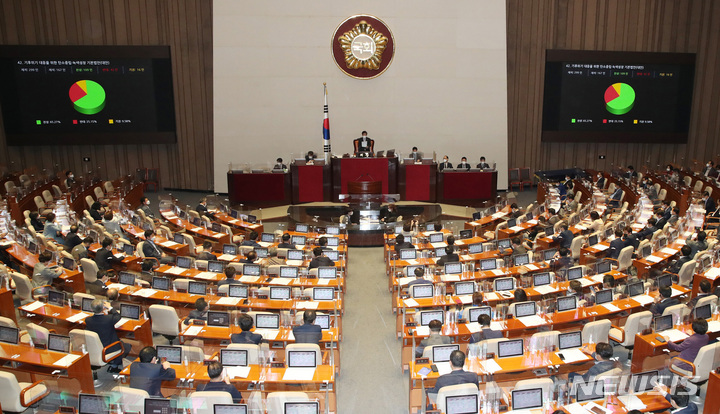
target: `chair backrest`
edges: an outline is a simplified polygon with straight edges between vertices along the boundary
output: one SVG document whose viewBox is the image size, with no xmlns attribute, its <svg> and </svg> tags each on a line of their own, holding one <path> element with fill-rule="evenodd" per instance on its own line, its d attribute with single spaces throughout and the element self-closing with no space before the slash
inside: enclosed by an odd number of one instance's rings
<svg viewBox="0 0 720 414">
<path fill-rule="evenodd" d="M 514 390 L 524 390 L 538 388 L 542 388 L 542 399 L 544 400 L 548 398 L 552 399 L 551 394 L 552 390 L 554 386 L 553 380 L 549 378 L 537 378 L 531 379 L 517 381 Z"/>
<path fill-rule="evenodd" d="M 11 272 L 10 274 L 14 283 L 16 288 L 15 291 L 16 295 L 23 301 L 32 300 L 32 284 L 30 280 L 26 275 L 19 273 L 15 272 Z"/>
<path fill-rule="evenodd" d="M 153 304 L 148 309 L 150 314 L 152 325 L 152 331 L 160 334 L 172 336 L 179 336 L 179 324 L 180 320 L 174 307 L 163 305 Z"/>
<path fill-rule="evenodd" d="M 177 279 L 173 280 L 173 283 L 176 290 L 188 291 L 188 285 L 190 281 L 190 279 L 182 278 L 181 279 Z"/>
<path fill-rule="evenodd" d="M 144 414 L 144 400 L 150 397 L 147 391 L 126 386 L 117 385 L 110 391 L 117 396 L 124 412 L 139 412 L 140 414 Z"/>
<path fill-rule="evenodd" d="M 610 370 L 604 372 L 595 376 L 594 380 L 599 380 L 604 379 L 606 384 L 611 384 L 615 386 L 619 385 L 621 377 L 623 371 L 621 367 L 617 367 Z"/>
<path fill-rule="evenodd" d="M 661 200 L 661 201 L 666 199 L 667 194 L 667 190 L 663 188 L 662 188 L 659 193 L 658 195 L 658 199 Z"/>
<path fill-rule="evenodd" d="M 91 208 L 92 204 L 94 204 L 95 200 L 93 199 L 91 195 L 87 195 L 85 198 L 86 203 L 88 206 L 88 208 Z"/>
<path fill-rule="evenodd" d="M 186 233 L 182 233 L 182 234 L 185 244 L 187 244 L 192 255 L 196 250 L 196 246 L 194 238 L 190 235 Z"/>
<path fill-rule="evenodd" d="M 300 402 L 309 401 L 309 398 L 307 394 L 303 392 L 294 392 L 285 391 L 281 392 L 272 392 L 267 395 L 267 414 L 284 414 L 284 404 L 287 402 Z"/>
<path fill-rule="evenodd" d="M 114 187 L 111 181 L 105 181 L 103 185 L 104 188 L 106 193 L 113 193 L 114 191 Z"/>
<path fill-rule="evenodd" d="M 93 190 L 94 193 L 96 198 L 99 200 L 103 199 L 104 198 L 104 194 L 101 188 L 99 187 L 95 187 Z"/>
<path fill-rule="evenodd" d="M 561 333 L 558 331 L 549 331 L 545 332 L 538 332 L 534 334 L 530 338 L 531 348 L 536 349 L 540 349 L 547 348 L 553 345 L 556 349 L 559 347 L 558 336 Z"/>
<path fill-rule="evenodd" d="M 226 349 L 247 350 L 247 360 L 248 364 L 258 364 L 259 362 L 260 345 L 252 344 L 237 344 L 233 343 L 228 345 Z"/>
<path fill-rule="evenodd" d="M 708 296 L 700 298 L 697 302 L 695 306 L 695 308 L 697 308 L 705 305 L 717 303 L 718 297 L 714 295 L 708 295 Z"/>
<path fill-rule="evenodd" d="M 692 181 L 692 176 L 688 175 L 686 175 L 683 179 L 684 182 L 687 187 L 689 187 L 691 185 Z"/>
<path fill-rule="evenodd" d="M 42 193 L 43 200 L 47 203 L 53 202 L 54 200 L 52 193 L 48 190 L 44 190 Z"/>
<path fill-rule="evenodd" d="M 15 322 L 10 318 L 6 317 L 0 317 L 0 326 L 12 328 L 17 328 L 17 326 Z"/>
<path fill-rule="evenodd" d="M 474 384 L 465 383 L 467 384 L 459 384 L 446 386 L 439 389 L 438 392 L 436 402 L 437 400 L 437 408 L 443 413 L 447 411 L 446 405 L 446 401 L 447 397 L 460 396 L 465 395 L 478 394 L 478 387 Z"/>
<path fill-rule="evenodd" d="M 231 394 L 225 391 L 197 391 L 191 393 L 189 396 L 192 414 L 214 414 L 214 404 L 232 404 L 233 402 Z"/>
<path fill-rule="evenodd" d="M 580 256 L 581 250 L 582 245 L 588 240 L 584 237 L 574 237 L 571 243 L 571 248 L 572 258 L 577 260 Z"/>
<path fill-rule="evenodd" d="M 320 349 L 319 345 L 315 344 L 302 343 L 298 344 L 294 343 L 288 343 L 285 350 L 285 359 L 287 362 L 289 358 L 288 356 L 290 351 L 315 351 L 316 355 L 316 359 L 317 365 L 322 365 L 322 353 Z"/>
<path fill-rule="evenodd" d="M 704 182 L 700 180 L 696 181 L 696 182 L 694 186 L 694 190 L 695 192 L 699 192 L 702 190 Z"/>
<path fill-rule="evenodd" d="M 97 333 L 88 330 L 74 329 L 69 332 L 71 340 L 72 348 L 76 350 L 82 349 L 82 345 L 84 344 L 89 356 L 91 366 L 100 367 L 106 365 L 102 358 L 103 346 Z"/>
<path fill-rule="evenodd" d="M 636 335 L 649 327 L 653 320 L 653 314 L 649 311 L 640 312 L 631 314 L 626 321 L 624 328 L 624 340 L 620 345 L 627 347 L 634 345 Z"/>
<path fill-rule="evenodd" d="M 37 208 L 41 210 L 46 208 L 46 204 L 44 200 L 39 196 L 35 196 L 34 199 L 35 204 L 37 207 Z"/>
<path fill-rule="evenodd" d="M 679 282 L 678 280 L 678 285 L 685 287 L 690 287 L 694 275 L 697 262 L 691 260 L 691 261 L 684 263 L 678 273 Z"/>
<path fill-rule="evenodd" d="M 716 369 L 720 364 L 720 359 L 718 356 L 720 353 L 720 343 L 717 342 L 703 346 L 699 351 L 693 363 L 695 366 L 695 378 L 691 379 L 692 382 L 697 383 L 708 380 L 710 372 Z"/>
<path fill-rule="evenodd" d="M 16 186 L 14 182 L 12 181 L 6 181 L 4 185 L 7 193 L 10 194 L 14 193 L 16 190 Z"/>
<path fill-rule="evenodd" d="M 85 258 L 81 258 L 80 261 L 82 268 L 83 275 L 86 282 L 91 283 L 95 282 L 97 279 L 97 274 L 99 271 L 97 264 L 93 260 Z"/>
<path fill-rule="evenodd" d="M 74 292 L 72 296 L 74 305 L 77 306 L 81 306 L 82 304 L 82 300 L 85 298 L 91 299 L 95 300 L 95 296 L 82 292 Z"/>
<path fill-rule="evenodd" d="M 623 272 L 629 268 L 632 263 L 632 255 L 634 251 L 633 246 L 627 246 L 622 249 L 618 257 L 618 271 Z"/>
<path fill-rule="evenodd" d="M 141 258 L 145 258 L 146 257 L 143 251 L 143 249 L 145 241 L 141 241 L 137 244 L 136 249 L 136 255 Z"/>
<path fill-rule="evenodd" d="M 706 186 L 704 192 L 708 192 L 710 196 L 712 196 L 713 188 L 712 186 Z"/>
<path fill-rule="evenodd" d="M 508 169 L 509 179 L 511 181 L 516 182 L 520 180 L 520 170 L 517 168 L 510 168 Z"/>
<path fill-rule="evenodd" d="M 673 318 L 673 322 L 675 323 L 683 318 L 689 311 L 688 306 L 683 303 L 671 306 L 664 309 L 662 316 L 670 315 L 674 315 Z"/>
<path fill-rule="evenodd" d="M 4 411 L 19 412 L 24 412 L 28 408 L 22 406 L 20 398 L 21 389 L 18 381 L 14 374 L 9 372 L 0 371 L 0 404 Z"/>
<path fill-rule="evenodd" d="M 48 329 L 39 325 L 32 323 L 26 324 L 26 329 L 34 344 L 48 345 L 47 344 L 50 333 Z"/>
<path fill-rule="evenodd" d="M 606 343 L 609 342 L 608 335 L 612 325 L 611 320 L 603 320 L 595 321 L 588 323 L 583 327 L 582 332 L 582 337 L 584 341 L 595 343 L 604 342 Z"/>
</svg>

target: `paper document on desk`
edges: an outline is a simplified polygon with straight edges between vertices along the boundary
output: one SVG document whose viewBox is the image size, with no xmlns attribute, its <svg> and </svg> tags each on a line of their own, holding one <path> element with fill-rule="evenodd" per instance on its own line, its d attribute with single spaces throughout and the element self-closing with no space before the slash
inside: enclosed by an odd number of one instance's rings
<svg viewBox="0 0 720 414">
<path fill-rule="evenodd" d="M 534 264 L 527 264 L 523 266 L 531 271 L 539 270 L 539 267 Z"/>
<path fill-rule="evenodd" d="M 494 330 L 495 331 L 501 331 L 505 329 L 505 327 L 504 322 L 501 322 L 491 321 L 490 325 L 490 329 Z"/>
<path fill-rule="evenodd" d="M 260 277 L 258 276 L 249 276 L 245 275 L 240 277 L 239 281 L 243 283 L 253 283 L 258 281 Z"/>
<path fill-rule="evenodd" d="M 443 247 L 445 247 L 448 245 L 444 242 L 435 242 L 431 243 L 428 243 L 435 249 Z"/>
<path fill-rule="evenodd" d="M 122 284 L 118 283 L 112 283 L 107 286 L 108 289 L 115 289 L 120 290 L 124 288 L 129 287 L 129 285 Z"/>
<path fill-rule="evenodd" d="M 565 359 L 560 359 L 565 363 L 572 363 L 580 361 L 584 361 L 589 359 L 588 355 L 587 355 L 579 349 L 568 349 L 557 352 L 556 351 L 556 355 L 562 354 Z"/>
<path fill-rule="evenodd" d="M 81 357 L 80 355 L 72 354 L 68 354 L 53 363 L 54 366 L 68 367 L 75 361 Z"/>
<path fill-rule="evenodd" d="M 499 300 L 500 298 L 498 294 L 494 292 L 487 292 L 483 294 L 486 301 L 488 301 Z"/>
<path fill-rule="evenodd" d="M 493 219 L 497 219 L 505 216 L 505 213 L 503 212 L 498 212 L 491 215 L 491 216 Z"/>
<path fill-rule="evenodd" d="M 451 365 L 449 361 L 445 361 L 443 362 L 439 362 L 435 363 L 436 367 L 437 367 L 439 376 L 445 375 L 450 373 L 452 370 Z"/>
<path fill-rule="evenodd" d="M 132 295 L 137 296 L 139 296 L 147 298 L 157 293 L 157 290 L 148 288 L 144 288 L 137 291 Z"/>
<path fill-rule="evenodd" d="M 484 371 L 490 373 L 494 373 L 502 370 L 502 367 L 493 359 L 488 359 L 486 360 L 480 361 L 480 363 Z"/>
<path fill-rule="evenodd" d="M 158 243 L 159 244 L 164 247 L 169 248 L 179 245 L 180 244 L 173 241 L 168 241 L 170 240 Z"/>
<path fill-rule="evenodd" d="M 465 254 L 467 255 L 461 255 L 460 258 L 463 261 L 471 261 L 473 259 L 472 256 Z"/>
<path fill-rule="evenodd" d="M 418 302 L 411 298 L 407 298 L 409 299 L 404 299 L 404 303 L 406 307 L 413 307 L 411 308 L 417 307 L 419 306 Z"/>
<path fill-rule="evenodd" d="M 712 332 L 716 332 L 720 331 L 720 321 L 711 321 L 709 322 L 708 323 L 708 331 Z"/>
<path fill-rule="evenodd" d="M 526 326 L 528 327 L 541 325 L 547 323 L 544 319 L 537 315 L 530 315 L 532 316 L 528 316 L 517 318 L 518 321 L 522 323 Z"/>
<path fill-rule="evenodd" d="M 124 253 L 116 253 L 112 255 L 114 256 L 114 257 L 118 259 L 123 259 L 124 257 Z"/>
<path fill-rule="evenodd" d="M 293 278 L 277 277 L 279 278 L 275 278 L 268 283 L 271 285 L 284 285 L 286 286 L 290 284 L 294 279 Z"/>
<path fill-rule="evenodd" d="M 275 340 L 279 334 L 279 330 L 266 329 L 256 328 L 253 332 L 260 335 L 266 340 Z"/>
<path fill-rule="evenodd" d="M 472 303 L 472 295 L 461 295 L 456 297 L 460 300 L 461 303 L 465 305 Z"/>
<path fill-rule="evenodd" d="M 270 247 L 273 243 L 260 241 L 260 242 L 257 243 L 262 247 L 264 247 L 266 248 Z"/>
<path fill-rule="evenodd" d="M 644 294 L 632 297 L 632 299 L 636 301 L 642 305 L 643 306 L 653 303 L 654 301 L 653 296 L 652 298 L 651 296 Z"/>
<path fill-rule="evenodd" d="M 183 335 L 188 336 L 196 336 L 201 332 L 204 327 L 205 326 L 200 326 L 192 325 L 194 326 L 190 326 L 184 331 Z"/>
<path fill-rule="evenodd" d="M 669 247 L 666 247 L 660 250 L 663 253 L 671 255 L 677 254 L 680 251 Z"/>
<path fill-rule="evenodd" d="M 415 280 L 415 277 L 403 277 L 397 279 L 399 287 L 400 286 L 406 286 L 410 281 Z M 326 280 L 324 279 L 319 279 L 322 280 Z"/>
<path fill-rule="evenodd" d="M 520 232 L 524 230 L 526 230 L 521 226 L 514 226 L 510 228 L 511 231 L 516 232 Z"/>
<path fill-rule="evenodd" d="M 316 368 L 287 368 L 283 376 L 283 381 L 308 381 L 312 380 L 315 374 Z"/>
<path fill-rule="evenodd" d="M 503 270 L 499 269 L 495 269 L 490 272 L 492 273 L 496 276 L 501 276 L 505 274 L 505 272 Z"/>
<path fill-rule="evenodd" d="M 442 275 L 441 278 L 444 282 L 456 282 L 460 281 L 460 276 L 455 274 L 456 275 Z"/>
<path fill-rule="evenodd" d="M 598 244 L 592 246 L 592 248 L 593 248 L 599 251 L 604 251 L 608 249 L 609 249 L 610 246 L 605 244 L 598 243 Z"/>
<path fill-rule="evenodd" d="M 303 261 L 301 260 L 286 260 L 286 265 L 289 266 L 301 266 L 303 263 Z"/>
<path fill-rule="evenodd" d="M 651 263 L 657 263 L 663 260 L 662 258 L 654 255 L 650 255 L 646 257 L 645 256 L 645 260 Z"/>
<path fill-rule="evenodd" d="M 415 259 L 406 259 L 405 261 L 410 265 L 417 265 L 420 263 Z"/>
<path fill-rule="evenodd" d="M 538 224 L 538 220 L 534 219 L 530 219 L 532 220 L 527 221 L 527 223 L 532 225 L 536 225 Z"/>
<path fill-rule="evenodd" d="M 633 395 L 627 395 L 623 396 L 619 396 L 618 399 L 624 404 L 627 411 L 636 410 L 643 410 L 647 407 L 637 396 Z"/>
<path fill-rule="evenodd" d="M 217 277 L 217 273 L 211 272 L 200 272 L 194 276 L 194 278 L 199 279 L 206 279 L 204 280 L 216 279 Z"/>
<path fill-rule="evenodd" d="M 674 297 L 679 296 L 685 294 L 679 290 L 675 289 L 676 288 L 671 288 L 672 292 L 672 297 Z"/>
<path fill-rule="evenodd" d="M 86 312 L 81 312 L 77 314 L 76 314 L 71 317 L 67 318 L 67 322 L 75 323 L 81 321 L 90 316 L 91 316 L 91 314 Z"/>
<path fill-rule="evenodd" d="M 710 279 L 716 279 L 719 275 L 720 277 L 720 267 L 714 267 L 705 272 L 704 276 Z"/>
<path fill-rule="evenodd" d="M 216 303 L 216 304 L 221 305 L 226 305 L 233 306 L 238 304 L 241 299 L 242 298 L 232 297 L 223 297 L 219 299 L 218 299 Z"/>
<path fill-rule="evenodd" d="M 583 407 L 580 403 L 572 403 L 574 404 L 565 405 L 563 408 L 570 414 L 590 414 L 590 412 Z"/>
<path fill-rule="evenodd" d="M 547 295 L 553 293 L 557 291 L 558 290 L 549 285 L 541 285 L 543 286 L 534 287 L 533 289 L 542 295 Z"/>
<path fill-rule="evenodd" d="M 324 285 L 326 286 L 330 284 L 331 279 L 318 279 L 317 281 L 317 285 Z"/>
<path fill-rule="evenodd" d="M 246 367 L 240 366 L 229 366 L 225 367 L 228 378 L 247 378 L 250 372 L 251 367 L 247 366 Z"/>
<path fill-rule="evenodd" d="M 240 222 L 238 219 L 232 219 L 228 221 L 228 222 L 232 224 L 236 224 Z"/>
<path fill-rule="evenodd" d="M 181 267 L 171 267 L 171 268 L 165 271 L 164 273 L 167 273 L 175 275 L 179 275 L 183 273 L 186 269 Z"/>
<path fill-rule="evenodd" d="M 116 329 L 121 327 L 122 326 L 131 319 L 126 318 L 122 318 L 116 322 L 114 326 L 115 326 Z"/>
<path fill-rule="evenodd" d="M 41 302 L 37 301 L 34 302 L 23 306 L 22 305 L 21 309 L 28 312 L 34 311 L 43 307 L 44 307 L 45 304 Z"/>
<path fill-rule="evenodd" d="M 305 301 L 301 302 L 296 303 L 296 309 L 299 310 L 304 309 L 315 310 L 319 307 L 319 302 L 315 301 Z"/>
<path fill-rule="evenodd" d="M 415 335 L 418 336 L 429 336 L 430 334 L 429 326 L 417 326 L 415 329 Z"/>
<path fill-rule="evenodd" d="M 199 232 L 203 230 L 203 228 L 201 227 L 196 227 L 189 229 L 190 231 L 195 232 Z"/>
<path fill-rule="evenodd" d="M 475 333 L 481 331 L 482 328 L 478 322 L 469 322 L 471 323 L 467 323 L 466 326 L 469 332 L 471 333 Z"/>
<path fill-rule="evenodd" d="M 688 335 L 683 332 L 676 329 L 670 329 L 665 331 L 659 332 L 660 335 L 665 336 L 667 337 L 670 342 L 676 342 L 681 341 L 689 337 Z"/>
<path fill-rule="evenodd" d="M 578 279 L 578 280 L 584 288 L 585 287 L 590 286 L 595 284 L 595 281 L 591 279 L 585 277 Z"/>
<path fill-rule="evenodd" d="M 223 254 L 219 256 L 218 256 L 217 260 L 224 261 L 229 261 L 227 262 L 233 261 L 237 256 L 235 255 L 227 254 Z"/>
<path fill-rule="evenodd" d="M 610 303 L 606 303 L 601 305 L 606 308 L 608 311 L 613 312 L 617 312 L 621 311 L 621 309 L 614 305 Z"/>
</svg>

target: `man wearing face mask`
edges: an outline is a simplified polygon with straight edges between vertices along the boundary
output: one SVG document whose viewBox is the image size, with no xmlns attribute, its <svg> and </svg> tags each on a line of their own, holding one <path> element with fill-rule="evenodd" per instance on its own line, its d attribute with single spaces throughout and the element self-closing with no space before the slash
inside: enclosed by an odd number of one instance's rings
<svg viewBox="0 0 720 414">
<path fill-rule="evenodd" d="M 710 161 L 708 161 L 705 167 L 702 172 L 703 175 L 707 177 L 716 177 L 717 175 L 717 171 L 714 167 L 714 163 L 711 159 Z"/>
<path fill-rule="evenodd" d="M 145 257 L 153 257 L 159 260 L 161 264 L 169 264 L 174 262 L 172 257 L 167 256 L 154 242 L 155 235 L 153 231 L 148 229 L 144 232 L 145 237 L 145 241 L 142 249 Z"/>
<path fill-rule="evenodd" d="M 150 208 L 150 200 L 146 197 L 142 197 L 141 200 L 141 205 L 138 210 L 142 210 L 146 217 L 153 218 L 154 218 L 154 214 Z"/>
<path fill-rule="evenodd" d="M 597 176 L 596 187 L 600 189 L 604 189 L 605 185 L 605 179 L 602 173 L 598 173 Z"/>
<path fill-rule="evenodd" d="M 70 170 L 66 172 L 66 176 L 65 185 L 68 190 L 69 190 L 74 186 L 75 182 L 74 177 L 74 173 Z"/>
<path fill-rule="evenodd" d="M 373 156 L 374 148 L 374 140 L 370 139 L 367 134 L 367 131 L 362 131 L 362 137 L 358 138 L 353 141 L 354 147 L 354 152 L 355 156 Z"/>
<path fill-rule="evenodd" d="M 447 155 L 446 154 L 443 158 L 442 164 L 441 162 L 438 167 L 440 172 L 446 169 L 452 169 L 453 167 L 452 163 L 450 163 Z"/>
<path fill-rule="evenodd" d="M 490 166 L 486 161 L 485 157 L 483 156 L 481 156 L 479 164 L 477 164 L 477 168 L 482 169 L 489 169 L 490 167 Z"/>
</svg>

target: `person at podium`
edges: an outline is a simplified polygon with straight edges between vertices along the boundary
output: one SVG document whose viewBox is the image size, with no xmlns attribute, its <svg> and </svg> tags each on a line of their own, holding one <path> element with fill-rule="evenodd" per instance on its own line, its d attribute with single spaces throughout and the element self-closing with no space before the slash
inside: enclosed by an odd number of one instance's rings
<svg viewBox="0 0 720 414">
<path fill-rule="evenodd" d="M 477 168 L 482 169 L 490 169 L 490 165 L 486 162 L 486 160 L 484 156 L 483 155 L 480 159 L 480 163 L 478 165 L 477 163 Z"/>
<path fill-rule="evenodd" d="M 470 170 L 471 166 L 467 161 L 467 158 L 462 156 L 461 161 L 457 166 L 456 169 L 459 170 Z"/>
<path fill-rule="evenodd" d="M 410 154 L 409 158 L 411 158 L 413 162 L 415 162 L 422 161 L 422 157 L 420 152 L 419 152 L 417 147 L 414 146 Z"/>
<path fill-rule="evenodd" d="M 317 157 L 314 153 L 313 151 L 308 151 L 306 155 L 305 154 L 305 159 L 306 163 L 314 163 L 314 161 Z"/>
<path fill-rule="evenodd" d="M 361 136 L 353 141 L 354 147 L 354 155 L 358 157 L 372 157 L 374 154 L 374 140 L 367 136 L 367 131 L 362 131 Z"/>
<path fill-rule="evenodd" d="M 453 167 L 452 163 L 449 162 L 449 159 L 447 155 L 446 154 L 443 158 L 443 162 L 438 165 L 439 171 L 442 171 L 446 169 L 452 169 Z"/>
</svg>

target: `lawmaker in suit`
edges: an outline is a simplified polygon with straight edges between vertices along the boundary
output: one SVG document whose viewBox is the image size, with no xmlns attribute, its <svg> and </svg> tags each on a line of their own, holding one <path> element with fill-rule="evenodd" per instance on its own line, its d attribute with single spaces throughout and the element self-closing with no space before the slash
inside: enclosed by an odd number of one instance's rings
<svg viewBox="0 0 720 414">
<path fill-rule="evenodd" d="M 83 258 L 89 258 L 88 248 L 93 244 L 93 239 L 89 237 L 85 237 L 82 241 L 82 243 L 76 246 L 71 250 L 71 254 L 77 263 Z"/>
<path fill-rule="evenodd" d="M 142 197 L 141 200 L 141 205 L 138 210 L 142 210 L 146 217 L 153 218 L 154 218 L 154 214 L 152 210 L 150 208 L 150 200 L 146 197 Z"/>
<path fill-rule="evenodd" d="M 598 179 L 597 180 L 595 184 L 598 189 L 602 189 L 605 187 L 605 183 L 606 181 L 602 173 L 598 173 L 597 176 Z"/>
<path fill-rule="evenodd" d="M 309 264 L 308 269 L 312 269 L 323 266 L 335 266 L 335 263 L 329 257 L 324 256 L 322 247 L 316 246 L 313 250 L 314 257 Z"/>
<path fill-rule="evenodd" d="M 160 249 L 154 242 L 155 234 L 152 230 L 149 229 L 144 231 L 145 241 L 142 250 L 145 257 L 153 257 L 159 260 L 160 264 L 169 264 L 174 262 L 173 258 L 168 256 L 163 252 Z"/>
<path fill-rule="evenodd" d="M 483 156 L 480 157 L 480 161 L 477 165 L 477 168 L 482 169 L 489 169 L 491 168 L 489 164 L 486 161 L 485 157 Z"/>
<path fill-rule="evenodd" d="M 282 169 L 283 170 L 287 170 L 287 165 L 284 164 L 282 158 L 278 158 L 276 159 L 276 163 L 273 167 L 274 170 Z"/>
<path fill-rule="evenodd" d="M 317 155 L 312 151 L 308 151 L 306 155 L 305 156 L 305 160 L 307 163 L 311 163 L 314 162 L 315 159 L 317 159 Z"/>
<path fill-rule="evenodd" d="M 32 284 L 34 288 L 51 284 L 53 280 L 61 276 L 63 271 L 58 265 L 48 266 L 48 264 L 52 258 L 52 254 L 48 250 L 41 252 L 38 256 L 38 262 L 33 266 Z"/>
<path fill-rule="evenodd" d="M 65 186 L 68 191 L 72 189 L 74 186 L 76 182 L 74 178 L 74 173 L 70 170 L 69 169 L 66 173 L 66 178 L 64 182 Z"/>
<path fill-rule="evenodd" d="M 573 378 L 576 382 L 580 377 L 586 383 L 590 381 L 594 381 L 597 376 L 613 369 L 617 366 L 616 362 L 610 359 L 613 357 L 613 349 L 610 344 L 603 342 L 599 342 L 596 346 L 596 350 L 592 354 L 596 361 L 594 366 L 589 369 L 586 373 L 582 375 L 576 374 Z"/>
<path fill-rule="evenodd" d="M 295 338 L 295 343 L 302 343 L 319 344 L 322 338 L 322 327 L 314 324 L 316 317 L 316 312 L 313 310 L 305 310 L 303 314 L 303 325 L 300 325 L 293 328 L 293 334 Z"/>
<path fill-rule="evenodd" d="M 707 214 L 715 211 L 716 207 L 716 205 L 715 200 L 711 197 L 710 196 L 709 192 L 705 192 L 702 199 L 704 208 Z"/>
<path fill-rule="evenodd" d="M 157 352 L 154 347 L 149 346 L 142 349 L 139 354 L 139 362 L 133 362 L 130 367 L 130 387 L 147 391 L 150 396 L 163 397 L 161 393 L 161 387 L 162 381 L 170 381 L 176 378 L 175 370 L 171 367 L 169 362 L 163 360 L 161 364 L 157 364 Z"/>
<path fill-rule="evenodd" d="M 394 248 L 395 252 L 399 254 L 400 250 L 405 249 L 415 249 L 415 247 L 412 243 L 408 242 L 403 234 L 398 234 L 395 239 L 395 244 Z"/>
<path fill-rule="evenodd" d="M 618 208 L 620 205 L 620 201 L 622 197 L 623 193 L 622 187 L 618 186 L 617 186 L 615 190 L 608 200 L 608 205 L 612 208 Z"/>
<path fill-rule="evenodd" d="M 432 320 L 428 325 L 430 331 L 430 335 L 426 338 L 422 340 L 416 348 L 416 357 L 422 357 L 425 347 L 435 345 L 447 345 L 452 343 L 452 338 L 445 336 L 441 334 L 442 326 L 442 322 L 438 320 Z"/>
<path fill-rule="evenodd" d="M 717 176 L 717 171 L 714 167 L 714 163 L 712 160 L 708 161 L 705 167 L 702 172 L 702 176 L 703 175 L 707 177 L 713 177 Z"/>
<path fill-rule="evenodd" d="M 209 305 L 205 299 L 201 297 L 201 298 L 196 299 L 195 304 L 195 310 L 192 310 L 184 321 L 184 325 L 189 325 L 192 321 L 196 320 L 203 321 L 207 322 L 207 316 L 209 309 Z"/>
<path fill-rule="evenodd" d="M 650 311 L 656 316 L 661 316 L 666 308 L 675 305 L 679 304 L 678 299 L 671 297 L 672 293 L 672 288 L 669 286 L 664 286 L 659 289 L 659 295 L 655 299 L 655 303 L 651 304 Z"/>
<path fill-rule="evenodd" d="M 201 200 L 200 198 L 198 205 L 196 206 L 196 210 L 200 216 L 204 216 L 209 214 L 208 211 L 206 198 L 202 198 Z"/>
<path fill-rule="evenodd" d="M 225 273 L 226 278 L 217 282 L 218 289 L 221 286 L 226 285 L 243 284 L 240 281 L 235 279 L 236 270 L 235 267 L 231 266 L 226 266 L 224 270 L 224 275 Z"/>
<path fill-rule="evenodd" d="M 461 161 L 456 167 L 457 170 L 470 170 L 471 166 L 467 161 L 467 158 L 462 156 Z"/>
<path fill-rule="evenodd" d="M 438 166 L 439 171 L 443 171 L 446 169 L 452 169 L 453 167 L 452 163 L 449 162 L 449 159 L 447 155 L 446 154 L 443 158 L 443 161 Z"/>
<path fill-rule="evenodd" d="M 412 286 L 419 285 L 433 285 L 433 282 L 424 278 L 424 272 L 423 268 L 417 267 L 414 271 L 415 279 L 411 281 L 407 284 L 408 289 L 412 289 Z"/>
<path fill-rule="evenodd" d="M 462 384 L 474 384 L 478 387 L 478 377 L 476 373 L 472 372 L 464 371 L 463 368 L 465 361 L 465 355 L 462 351 L 456 350 L 450 354 L 451 369 L 453 370 L 450 373 L 440 376 L 437 380 L 434 388 L 429 391 L 430 393 L 437 394 L 440 389 L 446 386 Z"/>
<path fill-rule="evenodd" d="M 626 246 L 625 242 L 622 238 L 623 234 L 622 230 L 616 229 L 614 235 L 615 233 L 615 238 L 610 242 L 610 246 L 608 250 L 608 257 L 612 259 L 617 260 L 622 249 Z"/>
<path fill-rule="evenodd" d="M 65 238 L 63 249 L 67 252 L 71 252 L 74 247 L 82 243 L 82 239 L 77 235 L 78 229 L 78 225 L 71 225 L 68 233 Z"/>
<path fill-rule="evenodd" d="M 568 228 L 568 226 L 565 222 L 560 225 L 561 230 L 559 235 L 553 238 L 558 242 L 560 246 L 570 250 L 572 243 L 573 238 L 574 240 L 574 234 Z"/>
<path fill-rule="evenodd" d="M 52 212 L 47 214 L 46 219 L 45 225 L 43 230 L 43 234 L 46 239 L 50 239 L 54 240 L 57 244 L 62 245 L 64 244 L 64 240 L 61 229 L 55 222 L 56 215 Z"/>
<path fill-rule="evenodd" d="M 418 151 L 418 148 L 414 146 L 409 156 L 413 161 L 414 162 L 420 161 L 422 160 L 422 156 L 421 155 Z"/>
<path fill-rule="evenodd" d="M 112 249 L 113 240 L 107 237 L 102 240 L 101 247 L 96 253 L 95 257 L 95 261 L 97 265 L 99 270 L 107 270 L 112 269 L 113 264 L 121 264 L 122 260 L 114 256 Z"/>
<path fill-rule="evenodd" d="M 489 315 L 485 314 L 478 315 L 477 323 L 481 326 L 481 331 L 472 334 L 469 343 L 477 343 L 489 339 L 503 338 L 503 331 L 498 331 L 494 330 L 490 327 L 491 323 L 491 319 Z"/>
<path fill-rule="evenodd" d="M 110 310 L 106 315 L 105 310 L 105 302 L 101 299 L 94 299 L 91 305 L 93 316 L 87 317 L 84 322 L 88 330 L 94 332 L 98 335 L 103 347 L 107 347 L 116 342 L 120 342 L 109 349 L 107 353 L 122 351 L 118 356 L 108 362 L 109 366 L 108 373 L 119 373 L 122 368 L 122 360 L 129 354 L 131 347 L 129 344 L 119 341 L 115 325 L 121 318 L 120 314 L 115 310 Z"/>
<path fill-rule="evenodd" d="M 356 139 L 353 141 L 354 149 L 354 156 L 374 156 L 374 140 L 367 136 L 367 131 L 362 131 L 361 137 Z"/>
<path fill-rule="evenodd" d="M 685 246 L 682 246 L 681 250 L 682 256 L 671 265 L 667 270 L 668 272 L 677 274 L 681 269 L 683 265 L 693 260 L 694 256 L 693 252 L 691 247 L 686 244 Z"/>
<path fill-rule="evenodd" d="M 446 254 L 440 258 L 437 262 L 437 266 L 444 266 L 444 264 L 454 262 L 460 262 L 460 259 L 458 254 L 454 252 L 454 250 L 453 246 L 449 245 L 445 247 L 445 252 Z"/>
<path fill-rule="evenodd" d="M 207 371 L 210 381 L 206 383 L 199 383 L 197 386 L 196 391 L 205 391 L 210 392 L 214 391 L 221 392 L 226 392 L 230 394 L 234 403 L 240 403 L 242 399 L 241 394 L 235 386 L 231 384 L 230 380 L 221 363 L 217 361 L 211 361 L 207 367 Z"/>
<path fill-rule="evenodd" d="M 116 234 L 123 238 L 127 238 L 122 228 L 118 219 L 116 218 L 111 210 L 108 210 L 104 215 L 102 223 L 108 233 L 115 235 Z"/>
<path fill-rule="evenodd" d="M 231 343 L 254 344 L 259 345 L 263 339 L 262 335 L 251 332 L 251 330 L 253 327 L 253 318 L 245 313 L 241 313 L 238 318 L 238 324 L 241 329 L 241 333 L 231 335 Z"/>
</svg>

